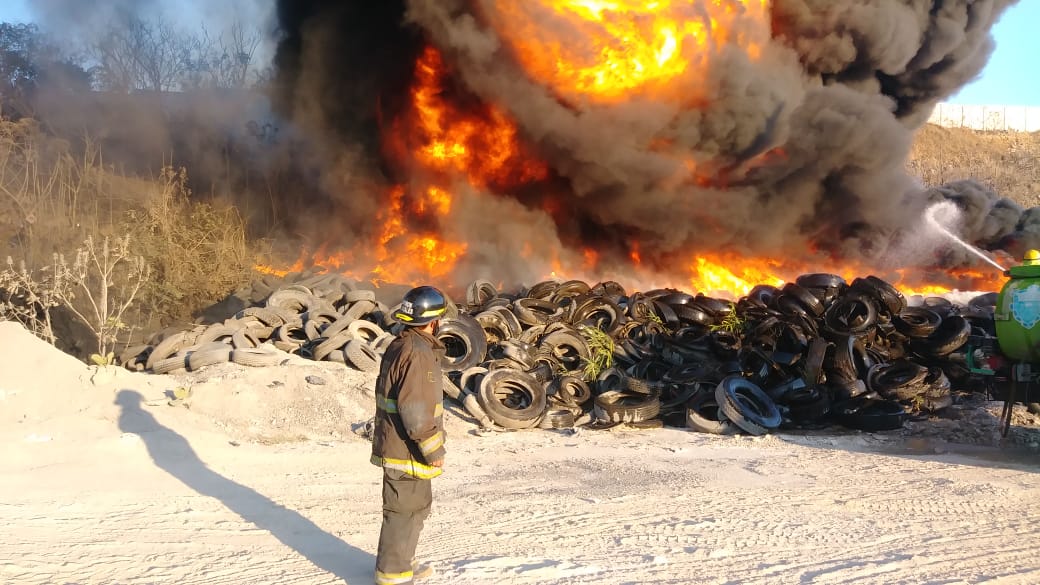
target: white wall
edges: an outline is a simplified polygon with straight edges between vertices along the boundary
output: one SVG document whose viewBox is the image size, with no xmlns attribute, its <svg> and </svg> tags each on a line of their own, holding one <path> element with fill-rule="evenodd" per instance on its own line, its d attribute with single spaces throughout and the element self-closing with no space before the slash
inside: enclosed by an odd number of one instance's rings
<svg viewBox="0 0 1040 585">
<path fill-rule="evenodd" d="M 1010 130 L 1032 132 L 1040 131 L 1040 107 L 1035 107 L 1000 105 L 962 105 L 939 103 L 933 112 L 928 122 L 946 127 L 960 127 L 981 130 L 995 131 Z"/>
</svg>

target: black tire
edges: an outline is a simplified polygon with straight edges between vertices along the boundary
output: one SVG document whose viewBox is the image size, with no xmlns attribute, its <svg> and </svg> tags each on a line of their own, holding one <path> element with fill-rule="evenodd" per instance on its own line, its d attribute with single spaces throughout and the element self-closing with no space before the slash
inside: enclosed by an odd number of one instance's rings
<svg viewBox="0 0 1040 585">
<path fill-rule="evenodd" d="M 761 435 L 780 426 L 782 417 L 776 405 L 760 387 L 745 378 L 734 376 L 729 376 L 721 381 L 715 391 L 716 400 L 726 417 L 747 432 L 754 435 Z"/>
<path fill-rule="evenodd" d="M 349 342 L 355 339 L 354 335 L 347 331 L 340 331 L 331 337 L 325 338 L 313 349 L 313 359 L 317 361 L 324 361 L 333 351 L 340 350 Z"/>
<path fill-rule="evenodd" d="M 725 417 L 719 408 L 713 392 L 702 392 L 687 403 L 686 420 L 687 428 L 699 432 L 718 435 L 733 435 L 741 433 L 741 429 Z"/>
<path fill-rule="evenodd" d="M 724 317 L 732 312 L 735 304 L 731 301 L 703 295 L 704 294 L 698 294 L 691 304 L 700 308 L 718 318 Z"/>
<path fill-rule="evenodd" d="M 836 401 L 848 401 L 864 395 L 871 391 L 863 381 L 858 379 L 844 380 L 838 380 L 829 380 L 827 384 Z"/>
<path fill-rule="evenodd" d="M 795 283 L 804 288 L 810 289 L 817 288 L 823 289 L 834 288 L 839 288 L 847 286 L 846 280 L 840 275 L 825 273 L 811 273 L 801 275 L 797 277 Z"/>
<path fill-rule="evenodd" d="M 878 301 L 880 308 L 892 315 L 898 314 L 907 306 L 905 297 L 896 288 L 886 281 L 872 275 L 865 278 L 857 278 L 851 283 L 850 288 L 866 294 Z"/>
<path fill-rule="evenodd" d="M 895 401 L 874 399 L 863 401 L 854 412 L 847 412 L 836 415 L 837 422 L 849 428 L 870 432 L 894 430 L 901 428 L 909 416 L 902 405 Z"/>
<path fill-rule="evenodd" d="M 548 301 L 530 298 L 522 298 L 514 302 L 514 312 L 520 322 L 529 326 L 544 325 L 553 320 L 558 320 L 564 316 L 564 309 Z"/>
<path fill-rule="evenodd" d="M 542 417 L 538 426 L 543 429 L 562 429 L 573 428 L 575 425 L 575 415 L 571 410 L 565 409 L 549 409 Z"/>
<path fill-rule="evenodd" d="M 528 298 L 543 300 L 548 300 L 555 291 L 560 285 L 559 281 L 549 280 L 538 283 L 529 288 L 525 297 Z"/>
<path fill-rule="evenodd" d="M 382 329 L 379 325 L 363 319 L 356 319 L 348 325 L 346 331 L 350 333 L 356 339 L 362 340 L 370 344 L 374 342 L 378 339 L 386 335 L 386 331 Z"/>
<path fill-rule="evenodd" d="M 557 328 L 550 327 L 539 343 L 539 348 L 551 352 L 563 365 L 566 370 L 575 371 L 579 369 L 589 360 L 591 353 L 587 340 L 576 330 L 568 326 L 561 326 Z"/>
<path fill-rule="evenodd" d="M 501 312 L 489 310 L 478 313 L 474 318 L 476 319 L 484 331 L 488 343 L 496 343 L 510 339 L 514 337 L 512 330 L 507 324 Z"/>
<path fill-rule="evenodd" d="M 476 366 L 460 372 L 458 385 L 461 391 L 467 393 L 471 393 L 475 395 L 479 392 L 479 386 L 482 379 L 489 371 L 488 367 Z"/>
<path fill-rule="evenodd" d="M 343 350 L 348 361 L 358 370 L 369 373 L 379 373 L 381 358 L 366 342 L 358 339 L 354 339 L 346 343 Z"/>
<path fill-rule="evenodd" d="M 788 395 L 788 411 L 790 420 L 796 424 L 809 424 L 818 422 L 828 415 L 831 409 L 831 400 L 828 392 L 815 386 L 794 391 Z"/>
<path fill-rule="evenodd" d="M 607 421 L 628 423 L 646 421 L 658 416 L 661 404 L 657 395 L 653 394 L 645 395 L 645 394 L 623 391 L 609 391 L 596 396 L 594 400 L 594 418 Z"/>
<path fill-rule="evenodd" d="M 810 312 L 813 316 L 818 317 L 824 313 L 825 308 L 822 301 L 810 291 L 795 283 L 787 283 L 781 290 L 781 294 L 795 299 L 806 310 Z"/>
<path fill-rule="evenodd" d="M 768 307 L 773 305 L 776 298 L 780 293 L 779 288 L 769 285 L 757 285 L 744 297 L 755 306 L 762 307 Z"/>
<path fill-rule="evenodd" d="M 544 387 L 528 374 L 514 370 L 502 369 L 490 371 L 481 381 L 478 396 L 480 404 L 486 414 L 498 425 L 510 429 L 526 429 L 536 426 L 546 408 L 547 401 Z"/>
<path fill-rule="evenodd" d="M 147 358 L 145 367 L 149 370 L 154 370 L 157 363 L 173 356 L 179 351 L 190 344 L 188 333 L 183 331 L 179 331 L 165 338 L 155 346 Z"/>
<path fill-rule="evenodd" d="M 442 368 L 446 371 L 462 371 L 481 363 L 486 359 L 488 347 L 486 334 L 480 323 L 470 315 L 461 314 L 455 319 L 441 320 L 437 334 L 437 338 L 445 347 L 445 352 L 442 358 Z"/>
<path fill-rule="evenodd" d="M 567 375 L 556 378 L 550 383 L 550 388 L 553 392 L 552 394 L 565 404 L 572 404 L 578 407 L 583 406 L 592 399 L 592 392 L 588 384 L 582 378 Z"/>
<path fill-rule="evenodd" d="M 877 321 L 877 308 L 874 302 L 864 296 L 855 294 L 848 294 L 834 301 L 824 314 L 824 320 L 828 329 L 840 335 L 857 335 L 862 334 L 874 326 Z"/>
<path fill-rule="evenodd" d="M 914 362 L 907 360 L 900 360 L 874 370 L 869 378 L 871 389 L 879 393 L 882 397 L 892 400 L 911 400 L 921 394 L 925 390 L 924 382 L 929 373 L 928 369 Z"/>
<path fill-rule="evenodd" d="M 265 306 L 269 308 L 279 308 L 291 310 L 297 313 L 301 313 L 318 306 L 324 305 L 325 303 L 308 292 L 306 292 L 296 289 L 283 288 L 272 293 L 266 300 Z"/>
<path fill-rule="evenodd" d="M 820 380 L 820 376 L 823 370 L 823 364 L 831 344 L 824 339 L 817 337 L 810 344 L 804 364 L 803 377 L 809 385 L 816 385 Z"/>
<path fill-rule="evenodd" d="M 858 379 L 859 377 L 854 354 L 855 350 L 856 338 L 850 335 L 834 342 L 830 347 L 824 362 L 824 367 L 828 380 L 840 380 L 845 381 Z"/>
<path fill-rule="evenodd" d="M 622 320 L 623 311 L 617 304 L 607 298 L 599 297 L 594 297 L 581 303 L 575 310 L 572 316 L 571 322 L 576 325 L 580 323 L 591 325 L 603 331 L 608 332 L 614 331 Z"/>
<path fill-rule="evenodd" d="M 197 349 L 188 352 L 186 363 L 189 371 L 197 371 L 205 367 L 229 362 L 232 349 L 231 345 L 218 342 L 212 342 L 201 346 Z"/>
<path fill-rule="evenodd" d="M 498 296 L 498 291 L 494 284 L 486 280 L 478 280 L 471 283 L 467 288 L 465 297 L 467 306 L 472 310 L 480 310 L 490 301 Z"/>
<path fill-rule="evenodd" d="M 536 359 L 536 355 L 534 346 L 518 339 L 511 339 L 498 344 L 495 352 L 495 358 L 499 357 L 511 360 L 519 365 L 519 369 L 527 370 L 533 367 Z"/>
<path fill-rule="evenodd" d="M 945 356 L 959 349 L 966 343 L 971 332 L 971 325 L 969 321 L 960 315 L 953 315 L 943 318 L 942 323 L 925 340 L 915 340 L 911 342 L 913 349 L 923 355 L 931 357 L 940 357 Z"/>
<path fill-rule="evenodd" d="M 259 348 L 242 348 L 233 350 L 230 355 L 230 361 L 236 364 L 251 367 L 265 367 L 281 365 L 289 359 L 285 353 L 273 349 Z"/>
<path fill-rule="evenodd" d="M 925 307 L 917 306 L 906 308 L 894 317 L 893 323 L 897 331 L 911 338 L 925 338 L 932 334 L 939 326 L 942 321 L 942 317 L 937 313 Z"/>
</svg>

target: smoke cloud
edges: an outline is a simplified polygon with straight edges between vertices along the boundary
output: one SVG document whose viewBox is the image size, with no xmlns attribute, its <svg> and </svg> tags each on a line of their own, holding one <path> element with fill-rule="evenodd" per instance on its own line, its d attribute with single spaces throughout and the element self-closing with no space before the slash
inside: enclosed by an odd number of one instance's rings
<svg viewBox="0 0 1040 585">
<path fill-rule="evenodd" d="M 279 0 L 278 17 L 284 36 L 277 57 L 282 110 L 321 140 L 330 154 L 348 150 L 367 176 L 381 176 L 378 124 L 401 109 L 417 54 L 426 41 L 440 49 L 459 84 L 481 101 L 499 106 L 515 119 L 526 141 L 566 185 L 565 214 L 551 217 L 518 199 L 503 203 L 503 195 L 474 199 L 453 213 L 454 231 L 480 234 L 482 258 L 498 270 L 493 276 L 530 277 L 510 244 L 522 232 L 526 241 L 557 243 L 572 251 L 593 244 L 610 267 L 625 262 L 636 247 L 645 264 L 662 273 L 683 271 L 679 260 L 704 251 L 724 251 L 756 256 L 866 260 L 879 268 L 908 261 L 900 239 L 917 224 L 926 205 L 951 199 L 963 210 L 966 237 L 989 247 L 1040 237 L 1040 218 L 972 182 L 962 182 L 924 192 L 904 169 L 914 130 L 925 122 L 934 105 L 978 75 L 994 47 L 989 29 L 1013 0 L 772 0 L 767 27 L 754 57 L 723 43 L 706 47 L 708 65 L 674 82 L 691 100 L 662 99 L 635 91 L 630 99 L 606 103 L 573 99 L 527 73 L 500 25 L 519 3 L 487 0 L 398 0 L 379 3 Z M 355 191 L 343 202 L 348 215 L 363 215 L 380 206 L 382 193 Z M 557 18 L 528 4 L 523 8 L 547 34 L 567 34 Z M 935 263 L 934 250 L 920 250 L 912 262 Z M 690 19 L 701 14 L 698 1 L 687 8 Z M 507 228 L 488 230 L 488 217 Z M 971 261 L 951 253 L 950 263 Z M 755 37 L 751 29 L 733 33 Z"/>
</svg>

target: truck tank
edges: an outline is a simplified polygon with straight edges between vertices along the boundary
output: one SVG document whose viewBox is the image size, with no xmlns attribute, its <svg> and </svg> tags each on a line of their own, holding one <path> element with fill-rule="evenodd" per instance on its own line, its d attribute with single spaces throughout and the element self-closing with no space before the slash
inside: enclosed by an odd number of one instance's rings
<svg viewBox="0 0 1040 585">
<path fill-rule="evenodd" d="M 1040 363 L 1040 264 L 1027 264 L 1011 267 L 1008 272 L 1010 278 L 999 293 L 994 315 L 997 338 L 1002 353 L 1010 359 L 1025 362 Z"/>
</svg>

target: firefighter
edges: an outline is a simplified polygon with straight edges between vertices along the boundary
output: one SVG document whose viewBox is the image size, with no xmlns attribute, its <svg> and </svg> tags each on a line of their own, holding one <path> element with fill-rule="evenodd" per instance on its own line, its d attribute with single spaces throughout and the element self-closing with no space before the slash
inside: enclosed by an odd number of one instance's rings
<svg viewBox="0 0 1040 585">
<path fill-rule="evenodd" d="M 430 567 L 416 563 L 414 557 L 421 530 L 432 506 L 432 479 L 442 473 L 445 455 L 443 417 L 442 369 L 440 362 L 445 347 L 435 337 L 439 321 L 448 311 L 447 299 L 442 292 L 432 286 L 420 286 L 407 292 L 400 305 L 392 314 L 394 319 L 405 326 L 399 337 L 389 344 L 384 354 L 375 387 L 376 411 L 371 462 L 383 468 L 383 517 L 376 560 L 375 581 L 377 585 L 408 585 L 433 573 Z"/>
<path fill-rule="evenodd" d="M 1023 259 L 1023 265 L 1029 266 L 1034 265 L 1040 265 L 1040 251 L 1034 249 L 1030 249 L 1025 252 Z"/>
</svg>

